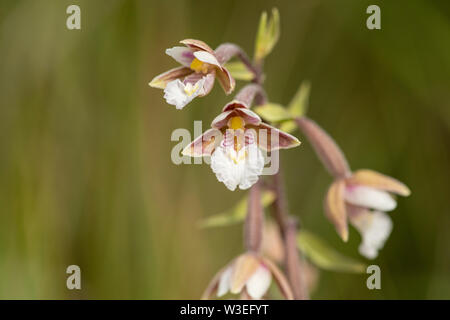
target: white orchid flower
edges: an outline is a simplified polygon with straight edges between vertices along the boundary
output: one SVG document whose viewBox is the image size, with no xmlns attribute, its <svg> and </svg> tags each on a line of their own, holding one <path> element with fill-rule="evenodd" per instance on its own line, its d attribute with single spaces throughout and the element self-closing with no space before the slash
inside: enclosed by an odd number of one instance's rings
<svg viewBox="0 0 450 320">
<path fill-rule="evenodd" d="M 219 298 L 230 292 L 232 294 L 240 294 L 248 297 L 251 299 L 262 299 L 267 292 L 273 279 L 281 293 L 286 299 L 293 300 L 293 295 L 286 279 L 276 265 L 267 259 L 254 253 L 248 252 L 239 256 L 222 269 L 217 274 L 210 283 L 203 295 L 202 299 L 209 299 L 216 293 Z"/>
<path fill-rule="evenodd" d="M 218 180 L 224 183 L 229 190 L 233 191 L 238 187 L 243 190 L 250 188 L 257 181 L 263 170 L 265 161 L 262 151 L 271 151 L 290 148 L 300 145 L 298 139 L 276 128 L 263 123 L 260 117 L 248 108 L 243 102 L 233 101 L 224 107 L 223 112 L 212 121 L 212 127 L 194 141 L 183 150 L 183 154 L 191 156 L 211 156 L 211 167 Z"/>
<path fill-rule="evenodd" d="M 177 109 L 181 109 L 196 97 L 206 95 L 212 90 L 214 83 L 216 77 L 219 81 L 227 95 L 234 90 L 235 82 L 226 68 L 220 63 L 214 51 L 206 44 L 200 40 L 188 39 L 180 41 L 186 47 L 174 47 L 166 50 L 166 54 L 170 56 L 183 66 L 175 68 L 157 76 L 148 85 L 157 88 L 164 89 L 164 97 L 169 104 L 175 105 Z"/>
</svg>

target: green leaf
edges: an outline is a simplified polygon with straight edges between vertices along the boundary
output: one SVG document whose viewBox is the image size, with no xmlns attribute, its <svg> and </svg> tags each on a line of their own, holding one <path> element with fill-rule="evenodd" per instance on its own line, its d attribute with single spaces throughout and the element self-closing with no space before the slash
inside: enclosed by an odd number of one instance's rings
<svg viewBox="0 0 450 320">
<path fill-rule="evenodd" d="M 288 121 L 283 121 L 280 125 L 279 129 L 285 132 L 290 133 L 291 133 L 295 131 L 298 127 L 295 121 L 293 120 L 286 120 Z"/>
<path fill-rule="evenodd" d="M 270 122 L 280 122 L 280 121 L 292 119 L 292 117 L 286 108 L 285 108 L 281 105 L 273 103 L 269 103 L 267 104 L 255 107 L 254 110 L 256 113 L 266 120 Z"/>
<path fill-rule="evenodd" d="M 240 61 L 232 61 L 234 62 L 229 62 L 225 64 L 225 68 L 229 71 L 231 75 L 234 79 L 239 80 L 249 81 L 253 80 L 254 76 L 253 72 L 252 72 Z"/>
<path fill-rule="evenodd" d="M 246 195 L 245 197 L 238 202 L 234 207 L 227 211 L 219 214 L 213 215 L 199 222 L 199 227 L 204 228 L 214 227 L 227 226 L 235 224 L 240 222 L 244 220 L 247 212 L 247 203 L 248 199 Z M 275 193 L 271 191 L 265 191 L 262 195 L 261 201 L 264 208 L 272 204 L 275 199 Z"/>
<path fill-rule="evenodd" d="M 255 48 L 255 61 L 259 62 L 269 54 L 272 50 L 277 42 L 279 38 L 280 33 L 280 29 L 279 14 L 278 9 L 274 8 L 273 7 L 271 16 L 269 20 L 266 12 L 263 12 L 261 16 L 256 39 Z"/>
<path fill-rule="evenodd" d="M 296 117 L 300 117 L 304 115 L 306 112 L 308 107 L 310 88 L 311 87 L 309 81 L 305 81 L 301 83 L 301 84 L 295 95 L 292 100 L 288 106 L 288 109 L 292 116 Z"/>
<path fill-rule="evenodd" d="M 366 269 L 366 265 L 352 258 L 346 257 L 331 247 L 323 240 L 309 231 L 301 230 L 297 236 L 297 243 L 299 248 L 314 264 L 323 269 L 333 271 L 344 272 L 363 273 Z"/>
</svg>

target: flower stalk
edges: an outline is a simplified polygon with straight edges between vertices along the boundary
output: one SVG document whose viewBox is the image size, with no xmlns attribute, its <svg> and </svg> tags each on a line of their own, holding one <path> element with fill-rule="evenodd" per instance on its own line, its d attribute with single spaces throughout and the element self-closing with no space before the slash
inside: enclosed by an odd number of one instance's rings
<svg viewBox="0 0 450 320">
<path fill-rule="evenodd" d="M 306 283 L 301 272 L 300 255 L 298 251 L 296 240 L 297 236 L 298 223 L 294 218 L 289 216 L 288 211 L 288 206 L 282 177 L 281 168 L 273 177 L 273 186 L 276 196 L 273 206 L 273 211 L 274 217 L 277 223 L 284 241 L 285 262 L 284 262 L 287 272 L 287 276 L 293 292 L 294 298 L 298 300 L 302 300 L 309 299 L 309 295 L 307 291 Z"/>
<path fill-rule="evenodd" d="M 259 253 L 261 249 L 262 245 L 263 234 L 264 226 L 264 217 L 262 205 L 261 200 L 261 190 L 260 183 L 257 183 L 249 190 L 248 212 L 245 219 L 244 228 L 244 236 L 245 246 L 247 250 L 252 252 Z"/>
</svg>

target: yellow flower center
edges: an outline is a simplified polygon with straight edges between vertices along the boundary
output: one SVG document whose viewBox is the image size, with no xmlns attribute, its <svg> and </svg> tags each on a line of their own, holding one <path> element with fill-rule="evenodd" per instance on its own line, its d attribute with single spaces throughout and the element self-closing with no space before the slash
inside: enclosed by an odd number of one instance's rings
<svg viewBox="0 0 450 320">
<path fill-rule="evenodd" d="M 190 68 L 196 72 L 205 74 L 207 73 L 209 68 L 209 64 L 205 63 L 201 61 L 196 58 L 195 57 L 191 63 Z"/>
<path fill-rule="evenodd" d="M 244 129 L 245 122 L 244 121 L 241 117 L 237 116 L 230 118 L 228 125 L 230 129 L 236 130 L 239 129 Z"/>
<path fill-rule="evenodd" d="M 187 83 L 184 88 L 185 93 L 190 97 L 191 96 L 196 92 L 198 88 L 198 84 L 197 83 L 193 86 L 191 83 Z"/>
</svg>

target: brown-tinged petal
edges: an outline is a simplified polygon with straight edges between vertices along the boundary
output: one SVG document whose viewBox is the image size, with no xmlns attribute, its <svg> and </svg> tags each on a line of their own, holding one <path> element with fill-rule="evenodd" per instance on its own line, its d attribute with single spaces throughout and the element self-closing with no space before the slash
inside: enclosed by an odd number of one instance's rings
<svg viewBox="0 0 450 320">
<path fill-rule="evenodd" d="M 239 300 L 253 300 L 251 296 L 250 296 L 245 288 L 241 291 L 241 292 Z"/>
<path fill-rule="evenodd" d="M 288 300 L 293 300 L 294 298 L 292 291 L 286 278 L 278 267 L 272 262 L 266 258 L 261 258 L 262 263 L 269 268 L 276 283 L 282 295 Z"/>
<path fill-rule="evenodd" d="M 207 300 L 211 298 L 214 294 L 217 291 L 220 279 L 222 275 L 227 268 L 229 266 L 226 266 L 219 270 L 210 282 L 207 287 L 203 293 L 201 297 L 201 300 Z"/>
<path fill-rule="evenodd" d="M 152 87 L 157 88 L 164 89 L 168 83 L 177 79 L 180 79 L 185 77 L 193 73 L 194 71 L 189 68 L 185 67 L 179 67 L 170 70 L 155 77 L 149 84 Z"/>
<path fill-rule="evenodd" d="M 192 39 L 186 39 L 179 42 L 189 47 L 197 50 L 201 50 L 206 51 L 214 55 L 215 54 L 214 52 L 207 44 L 200 40 Z"/>
<path fill-rule="evenodd" d="M 257 141 L 259 148 L 264 150 L 271 151 L 282 149 L 287 149 L 295 147 L 300 145 L 300 141 L 295 137 L 287 133 L 269 125 L 262 122 L 258 125 L 245 126 L 249 129 L 254 129 L 257 137 Z"/>
<path fill-rule="evenodd" d="M 227 125 L 229 117 L 231 117 L 231 114 L 235 112 L 232 110 L 229 111 L 224 112 L 220 113 L 215 119 L 214 118 L 211 124 L 211 127 L 218 129 L 222 129 L 223 128 Z"/>
<path fill-rule="evenodd" d="M 213 151 L 219 144 L 222 138 L 222 134 L 219 130 L 215 129 L 209 129 L 202 134 L 202 135 L 198 137 L 192 142 L 187 146 L 185 148 L 181 154 L 193 157 L 210 156 Z"/>
<path fill-rule="evenodd" d="M 296 120 L 299 127 L 308 138 L 319 158 L 327 169 L 333 176 L 341 178 L 342 177 L 349 177 L 351 174 L 346 158 L 338 146 L 328 134 L 313 121 L 304 116 Z"/>
<path fill-rule="evenodd" d="M 249 109 L 249 107 L 244 103 L 240 101 L 236 100 L 232 100 L 232 101 L 226 104 L 223 109 L 222 112 L 228 111 L 241 108 L 244 109 Z"/>
<path fill-rule="evenodd" d="M 405 196 L 409 196 L 411 192 L 407 186 L 401 182 L 391 177 L 382 174 L 372 170 L 366 169 L 361 169 L 354 172 L 352 176 L 346 181 L 351 184 L 358 184 L 368 186 L 374 188 L 379 189 L 390 192 L 400 195 Z"/>
<path fill-rule="evenodd" d="M 224 43 L 215 49 L 215 52 L 216 56 L 221 64 L 224 64 L 234 57 L 240 55 L 245 54 L 242 49 L 238 46 L 234 44 L 230 43 Z"/>
<path fill-rule="evenodd" d="M 278 225 L 275 224 L 275 222 L 269 220 L 264 224 L 263 243 L 262 248 L 263 254 L 273 261 L 277 263 L 282 263 L 285 257 L 285 251 L 284 244 Z"/>
<path fill-rule="evenodd" d="M 183 83 L 188 84 L 186 83 L 191 83 L 193 85 L 199 81 L 201 79 L 205 77 L 203 74 L 199 73 L 193 73 L 184 78 Z"/>
<path fill-rule="evenodd" d="M 325 211 L 327 216 L 335 226 L 337 232 L 342 239 L 346 242 L 348 239 L 348 232 L 347 215 L 344 198 L 345 181 L 342 179 L 336 181 L 332 184 L 328 190 L 325 201 Z"/>
<path fill-rule="evenodd" d="M 241 108 L 237 107 L 235 108 L 231 108 L 228 110 L 223 112 L 216 117 L 212 122 L 211 127 L 219 129 L 224 128 L 228 123 L 228 122 L 231 117 L 238 116 L 243 118 L 245 122 L 245 126 L 253 125 L 253 126 L 261 124 L 261 119 L 257 114 L 250 110 L 246 108 Z"/>
<path fill-rule="evenodd" d="M 250 277 L 252 276 L 259 266 L 260 263 L 258 259 L 254 254 L 247 253 L 238 257 L 234 264 L 233 269 L 233 273 L 231 279 L 230 293 L 236 294 L 240 292 Z"/>
<path fill-rule="evenodd" d="M 216 77 L 223 88 L 226 94 L 229 94 L 234 91 L 235 85 L 235 81 L 226 68 L 222 67 L 223 68 L 216 68 Z"/>
</svg>

